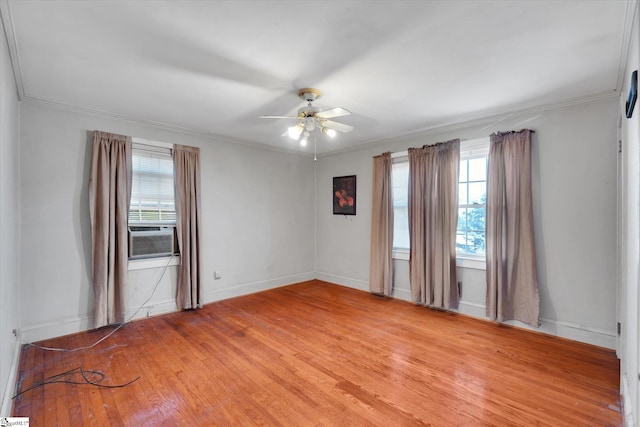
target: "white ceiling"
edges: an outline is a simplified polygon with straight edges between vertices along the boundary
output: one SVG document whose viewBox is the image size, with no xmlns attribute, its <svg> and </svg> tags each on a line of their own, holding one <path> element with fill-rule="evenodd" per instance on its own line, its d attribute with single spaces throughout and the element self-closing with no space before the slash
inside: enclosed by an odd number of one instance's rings
<svg viewBox="0 0 640 427">
<path fill-rule="evenodd" d="M 331 140 L 320 133 L 317 152 L 330 152 L 472 119 L 610 95 L 620 91 L 621 65 L 626 48 L 633 2 L 612 0 L 598 1 L 226 1 L 34 1 L 0 0 L 0 4 L 22 99 L 49 102 L 170 125 L 251 143 L 268 144 L 281 149 L 310 152 L 282 134 L 291 123 L 286 120 L 257 119 L 259 115 L 293 115 L 305 103 L 296 96 L 300 87 L 316 87 L 325 93 L 315 104 L 321 108 L 340 106 L 350 110 L 354 115 L 334 120 L 355 126 L 355 130 Z"/>
</svg>

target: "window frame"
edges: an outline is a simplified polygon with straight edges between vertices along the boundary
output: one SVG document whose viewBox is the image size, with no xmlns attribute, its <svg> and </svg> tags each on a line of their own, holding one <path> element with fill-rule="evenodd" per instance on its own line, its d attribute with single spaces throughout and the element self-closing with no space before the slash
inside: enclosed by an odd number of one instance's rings
<svg viewBox="0 0 640 427">
<path fill-rule="evenodd" d="M 399 259 L 409 260 L 410 248 L 392 247 L 392 258 Z M 409 163 L 408 151 L 402 151 L 404 152 L 391 153 L 392 165 L 392 169 L 393 165 L 403 163 Z M 392 171 L 392 180 L 393 178 L 393 170 Z M 407 204 L 408 206 L 408 199 Z"/>
<path fill-rule="evenodd" d="M 460 142 L 460 161 L 475 158 L 488 157 L 490 144 L 489 137 L 474 139 Z M 458 267 L 486 270 L 486 256 L 463 253 L 456 252 L 456 263 Z M 410 256 L 410 248 L 399 248 L 393 247 L 392 254 L 393 259 L 409 261 Z M 408 151 L 395 152 L 391 154 L 392 164 L 408 162 Z"/>
<path fill-rule="evenodd" d="M 133 202 L 134 195 L 132 191 L 128 216 L 128 227 L 175 227 L 176 223 L 175 194 L 174 188 L 172 188 L 173 194 L 173 220 L 161 220 L 162 213 L 168 210 L 157 207 L 149 207 Z M 147 144 L 132 142 L 132 164 L 134 156 L 150 159 L 158 159 L 162 161 L 171 163 L 171 171 L 172 187 L 175 187 L 175 173 L 173 166 L 173 158 L 172 153 L 173 147 L 163 147 Z M 140 206 L 140 210 L 158 211 L 158 220 L 145 221 L 141 219 L 130 222 L 131 216 L 131 210 L 134 205 Z M 152 172 L 144 171 L 136 173 L 132 169 L 132 181 L 137 176 L 141 176 L 145 182 L 144 177 L 160 177 L 159 180 L 167 179 L 169 174 L 161 173 L 157 171 Z"/>
<path fill-rule="evenodd" d="M 171 266 L 179 262 L 179 249 L 176 244 L 173 255 L 154 255 L 152 254 L 143 256 L 129 257 L 128 264 L 128 270 L 132 271 L 142 269 L 165 267 L 169 258 L 174 258 L 170 262 Z M 173 144 L 134 137 L 132 139 L 132 157 L 134 149 L 141 150 L 147 150 L 151 152 L 169 152 L 170 157 L 173 158 Z M 133 223 L 129 223 L 129 212 L 127 215 L 127 227 L 155 227 L 172 228 L 175 242 L 177 230 L 177 219 L 172 223 L 149 222 Z M 175 184 L 175 170 L 174 172 L 174 186 Z"/>
<path fill-rule="evenodd" d="M 471 140 L 461 141 L 460 146 L 460 161 L 476 159 L 485 158 L 487 163 L 487 175 L 485 178 L 485 191 L 488 178 L 488 158 L 490 141 L 489 137 Z M 486 255 L 481 255 L 464 252 L 458 252 L 456 249 L 456 257 L 464 261 L 462 262 L 474 266 L 470 268 L 478 268 L 475 263 L 480 262 L 484 263 L 482 269 L 485 269 Z M 485 204 L 458 204 L 458 209 L 463 208 L 472 208 L 485 207 L 485 219 L 486 217 L 486 201 Z M 466 183 L 475 182 L 483 182 L 481 181 L 469 181 L 467 176 Z M 486 221 L 485 223 L 485 242 L 486 240 Z"/>
</svg>

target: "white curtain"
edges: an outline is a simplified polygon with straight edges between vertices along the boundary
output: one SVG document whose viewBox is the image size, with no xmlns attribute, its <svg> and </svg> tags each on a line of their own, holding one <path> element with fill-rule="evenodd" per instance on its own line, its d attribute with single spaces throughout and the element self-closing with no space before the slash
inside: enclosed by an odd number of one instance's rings
<svg viewBox="0 0 640 427">
<path fill-rule="evenodd" d="M 490 319 L 499 321 L 517 320 L 539 327 L 539 295 L 534 237 L 533 210 L 531 183 L 531 142 L 533 130 L 523 130 L 519 132 L 510 132 L 491 134 L 490 141 L 489 166 L 487 188 L 486 240 L 487 284 L 487 315 Z"/>
<path fill-rule="evenodd" d="M 95 131 L 94 135 L 89 190 L 90 212 L 92 231 L 92 275 L 95 298 L 94 311 L 94 326 L 98 328 L 110 324 L 124 322 L 126 287 L 128 275 L 128 226 L 127 222 L 131 192 L 132 170 L 131 137 Z"/>
<path fill-rule="evenodd" d="M 173 153 L 175 173 L 175 192 L 177 223 L 177 231 L 178 245 L 180 252 L 180 263 L 178 269 L 177 305 L 181 309 L 192 309 L 201 307 L 203 303 L 202 298 L 200 237 L 202 224 L 200 176 L 200 148 L 180 145 L 174 145 Z"/>
<path fill-rule="evenodd" d="M 408 197 L 410 248 L 410 284 L 412 300 L 417 303 L 448 309 L 457 307 L 459 298 L 457 283 L 455 241 L 457 224 L 458 180 L 460 156 L 460 141 L 456 139 L 444 143 L 409 149 L 409 186 Z"/>
<path fill-rule="evenodd" d="M 394 218 L 391 180 L 392 174 L 392 164 L 391 153 L 385 153 L 373 158 L 372 217 L 371 222 L 370 276 L 370 291 L 375 294 L 390 296 L 392 292 L 392 281 L 393 269 L 392 258 L 393 236 L 393 224 Z"/>
</svg>

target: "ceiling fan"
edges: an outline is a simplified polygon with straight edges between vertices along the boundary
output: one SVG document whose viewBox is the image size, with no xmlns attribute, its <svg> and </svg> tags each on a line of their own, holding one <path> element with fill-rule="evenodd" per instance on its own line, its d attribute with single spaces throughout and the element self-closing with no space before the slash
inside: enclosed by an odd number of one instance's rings
<svg viewBox="0 0 640 427">
<path fill-rule="evenodd" d="M 259 116 L 259 118 L 274 119 L 296 119 L 299 123 L 290 127 L 282 136 L 286 135 L 295 140 L 300 140 L 301 145 L 305 146 L 309 137 L 309 133 L 317 129 L 330 137 L 335 137 L 337 132 L 347 133 L 353 130 L 352 126 L 333 121 L 327 119 L 344 116 L 351 115 L 351 112 L 344 108 L 338 107 L 321 111 L 311 104 L 323 94 L 320 90 L 312 88 L 301 88 L 298 93 L 299 97 L 308 102 L 308 105 L 298 109 L 298 116 L 281 116 L 267 115 Z M 302 139 L 299 138 L 302 134 Z"/>
</svg>

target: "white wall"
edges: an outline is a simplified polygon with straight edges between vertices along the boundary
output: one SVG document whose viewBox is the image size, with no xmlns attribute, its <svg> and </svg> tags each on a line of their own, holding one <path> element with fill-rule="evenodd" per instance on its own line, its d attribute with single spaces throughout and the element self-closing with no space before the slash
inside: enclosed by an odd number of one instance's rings
<svg viewBox="0 0 640 427">
<path fill-rule="evenodd" d="M 621 222 L 619 230 L 620 236 L 620 270 L 618 276 L 620 283 L 618 318 L 622 326 L 620 341 L 619 356 L 621 360 L 621 389 L 624 401 L 627 426 L 632 427 L 638 420 L 640 407 L 638 351 L 640 327 L 638 311 L 640 307 L 638 288 L 639 284 L 640 234 L 640 190 L 639 186 L 640 176 L 640 103 L 635 106 L 632 118 L 627 119 L 624 114 L 631 73 L 640 68 L 640 38 L 638 24 L 638 7 L 636 4 L 636 12 L 626 65 L 624 84 L 620 99 L 620 106 L 622 151 L 620 155 L 621 197 L 620 216 Z"/>
<path fill-rule="evenodd" d="M 313 278 L 313 226 L 314 222 L 313 199 L 313 159 L 282 152 L 271 151 L 207 137 L 170 131 L 164 128 L 80 112 L 60 109 L 28 102 L 21 102 L 21 210 L 21 279 L 23 340 L 30 341 L 91 329 L 93 292 L 91 286 L 90 247 L 91 241 L 88 207 L 88 181 L 93 130 L 103 130 L 153 140 L 201 147 L 203 229 L 202 248 L 204 300 L 208 302 Z M 161 268 L 135 270 L 130 273 L 129 293 L 132 297 L 131 308 L 144 302 L 160 277 Z M 175 267 L 169 267 L 168 275 L 163 280 L 154 298 L 139 315 L 156 314 L 175 309 Z M 214 269 L 222 272 L 222 280 L 213 280 Z"/>
<path fill-rule="evenodd" d="M 0 408 L 0 415 L 9 415 L 19 346 L 19 342 L 11 331 L 20 329 L 20 309 L 19 230 L 20 218 L 19 163 L 19 111 L 16 87 L 10 62 L 4 30 L 0 25 L 0 393 L 2 393 L 2 404 Z"/>
<path fill-rule="evenodd" d="M 616 125 L 617 100 L 612 98 L 503 120 L 499 124 L 483 123 L 425 133 L 419 136 L 401 138 L 371 147 L 319 159 L 316 175 L 317 239 L 316 269 L 319 278 L 368 291 L 371 195 L 372 156 L 388 151 L 394 152 L 454 138 L 473 139 L 484 137 L 497 130 L 518 130 L 525 126 L 535 130 L 533 142 L 533 188 L 535 233 L 540 287 L 542 331 L 611 348 L 615 348 L 616 298 L 615 276 L 616 272 Z M 458 269 L 463 284 L 460 311 L 475 316 L 484 316 L 486 284 L 484 270 Z M 332 215 L 331 190 L 332 176 L 357 174 L 357 214 L 354 218 Z M 409 300 L 408 261 L 394 260 L 394 296 Z"/>
</svg>

